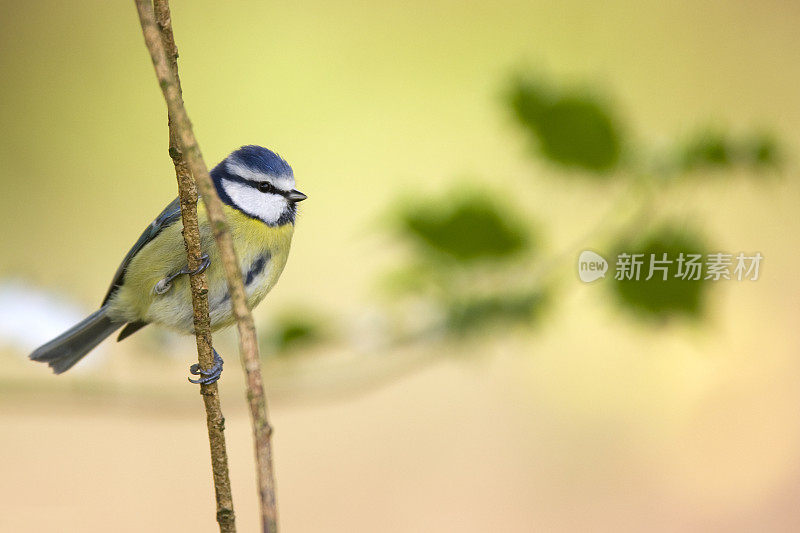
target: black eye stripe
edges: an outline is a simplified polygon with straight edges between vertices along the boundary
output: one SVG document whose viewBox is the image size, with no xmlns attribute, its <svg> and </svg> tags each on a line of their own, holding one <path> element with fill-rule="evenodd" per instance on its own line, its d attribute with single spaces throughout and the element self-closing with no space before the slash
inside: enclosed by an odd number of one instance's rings
<svg viewBox="0 0 800 533">
<path fill-rule="evenodd" d="M 243 184 L 254 188 L 262 192 L 267 192 L 284 196 L 288 195 L 290 191 L 284 191 L 275 187 L 275 186 L 268 182 L 264 182 L 246 179 L 239 176 L 229 174 L 223 178 L 233 182 Z"/>
</svg>

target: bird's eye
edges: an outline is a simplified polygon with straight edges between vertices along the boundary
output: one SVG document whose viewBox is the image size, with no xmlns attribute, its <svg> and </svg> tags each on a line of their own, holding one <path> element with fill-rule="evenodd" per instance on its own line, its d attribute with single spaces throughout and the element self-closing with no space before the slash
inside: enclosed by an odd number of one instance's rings
<svg viewBox="0 0 800 533">
<path fill-rule="evenodd" d="M 271 183 L 267 182 L 260 182 L 257 186 L 258 190 L 262 192 L 275 192 L 275 188 Z"/>
</svg>

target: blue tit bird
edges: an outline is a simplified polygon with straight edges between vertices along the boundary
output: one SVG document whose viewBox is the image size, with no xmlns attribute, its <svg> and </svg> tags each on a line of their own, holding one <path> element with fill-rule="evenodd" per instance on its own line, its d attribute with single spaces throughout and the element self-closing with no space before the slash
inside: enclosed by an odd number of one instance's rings
<svg viewBox="0 0 800 533">
<path fill-rule="evenodd" d="M 115 275 L 99 310 L 59 336 L 35 350 L 30 356 L 32 360 L 46 362 L 57 375 L 68 370 L 102 341 L 120 328 L 118 342 L 151 323 L 186 334 L 193 334 L 193 311 L 187 265 L 179 200 L 175 198 L 156 218 L 142 234 L 124 258 Z M 307 196 L 295 189 L 294 173 L 287 162 L 271 150 L 250 144 L 234 151 L 209 173 L 223 203 L 242 274 L 249 307 L 257 305 L 275 285 L 286 264 L 294 230 L 297 206 Z M 226 278 L 204 205 L 201 201 L 198 205 L 198 218 L 203 256 L 202 270 L 206 271 L 211 326 L 213 332 L 234 322 Z M 215 351 L 215 367 L 205 372 L 193 365 L 190 372 L 202 378 L 191 382 L 209 383 L 218 380 L 223 361 Z"/>
</svg>

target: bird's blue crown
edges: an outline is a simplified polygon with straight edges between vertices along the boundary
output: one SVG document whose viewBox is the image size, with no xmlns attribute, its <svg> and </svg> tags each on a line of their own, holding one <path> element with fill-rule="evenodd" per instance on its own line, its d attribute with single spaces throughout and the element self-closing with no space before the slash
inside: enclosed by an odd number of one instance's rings
<svg viewBox="0 0 800 533">
<path fill-rule="evenodd" d="M 223 163 L 230 162 L 234 162 L 255 172 L 275 176 L 293 176 L 293 171 L 289 164 L 281 157 L 269 149 L 256 145 L 246 145 L 233 152 L 219 165 L 215 169 L 223 166 Z"/>
</svg>

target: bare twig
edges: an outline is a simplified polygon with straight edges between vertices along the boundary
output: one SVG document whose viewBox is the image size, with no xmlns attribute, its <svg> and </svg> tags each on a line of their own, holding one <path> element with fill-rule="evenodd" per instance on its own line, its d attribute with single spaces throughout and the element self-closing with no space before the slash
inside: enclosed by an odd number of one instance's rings
<svg viewBox="0 0 800 533">
<path fill-rule="evenodd" d="M 231 235 L 222 206 L 194 135 L 188 116 L 184 107 L 178 82 L 170 69 L 150 0 L 135 0 L 143 33 L 172 122 L 183 157 L 196 183 L 205 206 L 228 282 L 234 316 L 238 326 L 240 355 L 246 372 L 247 394 L 253 427 L 258 484 L 263 532 L 277 532 L 277 513 L 271 447 L 271 427 L 268 422 L 255 327 L 247 302 L 238 261 L 234 249 Z"/>
<path fill-rule="evenodd" d="M 200 391 L 203 398 L 207 417 L 207 425 L 216 500 L 216 517 L 221 533 L 232 533 L 236 531 L 224 428 L 225 421 L 221 409 L 217 383 L 200 384 Z M 170 114 L 169 123 L 169 153 L 174 163 L 178 185 L 184 238 L 187 254 L 188 268 L 192 271 L 199 269 L 202 259 L 201 241 L 197 213 L 198 196 L 196 186 L 179 146 L 178 132 Z M 208 301 L 208 286 L 205 272 L 189 276 L 194 314 L 194 325 L 200 368 L 206 370 L 214 365 Z M 162 42 L 167 55 L 170 69 L 181 94 L 177 63 L 178 52 L 173 35 L 168 0 L 155 0 L 154 5 Z"/>
</svg>

